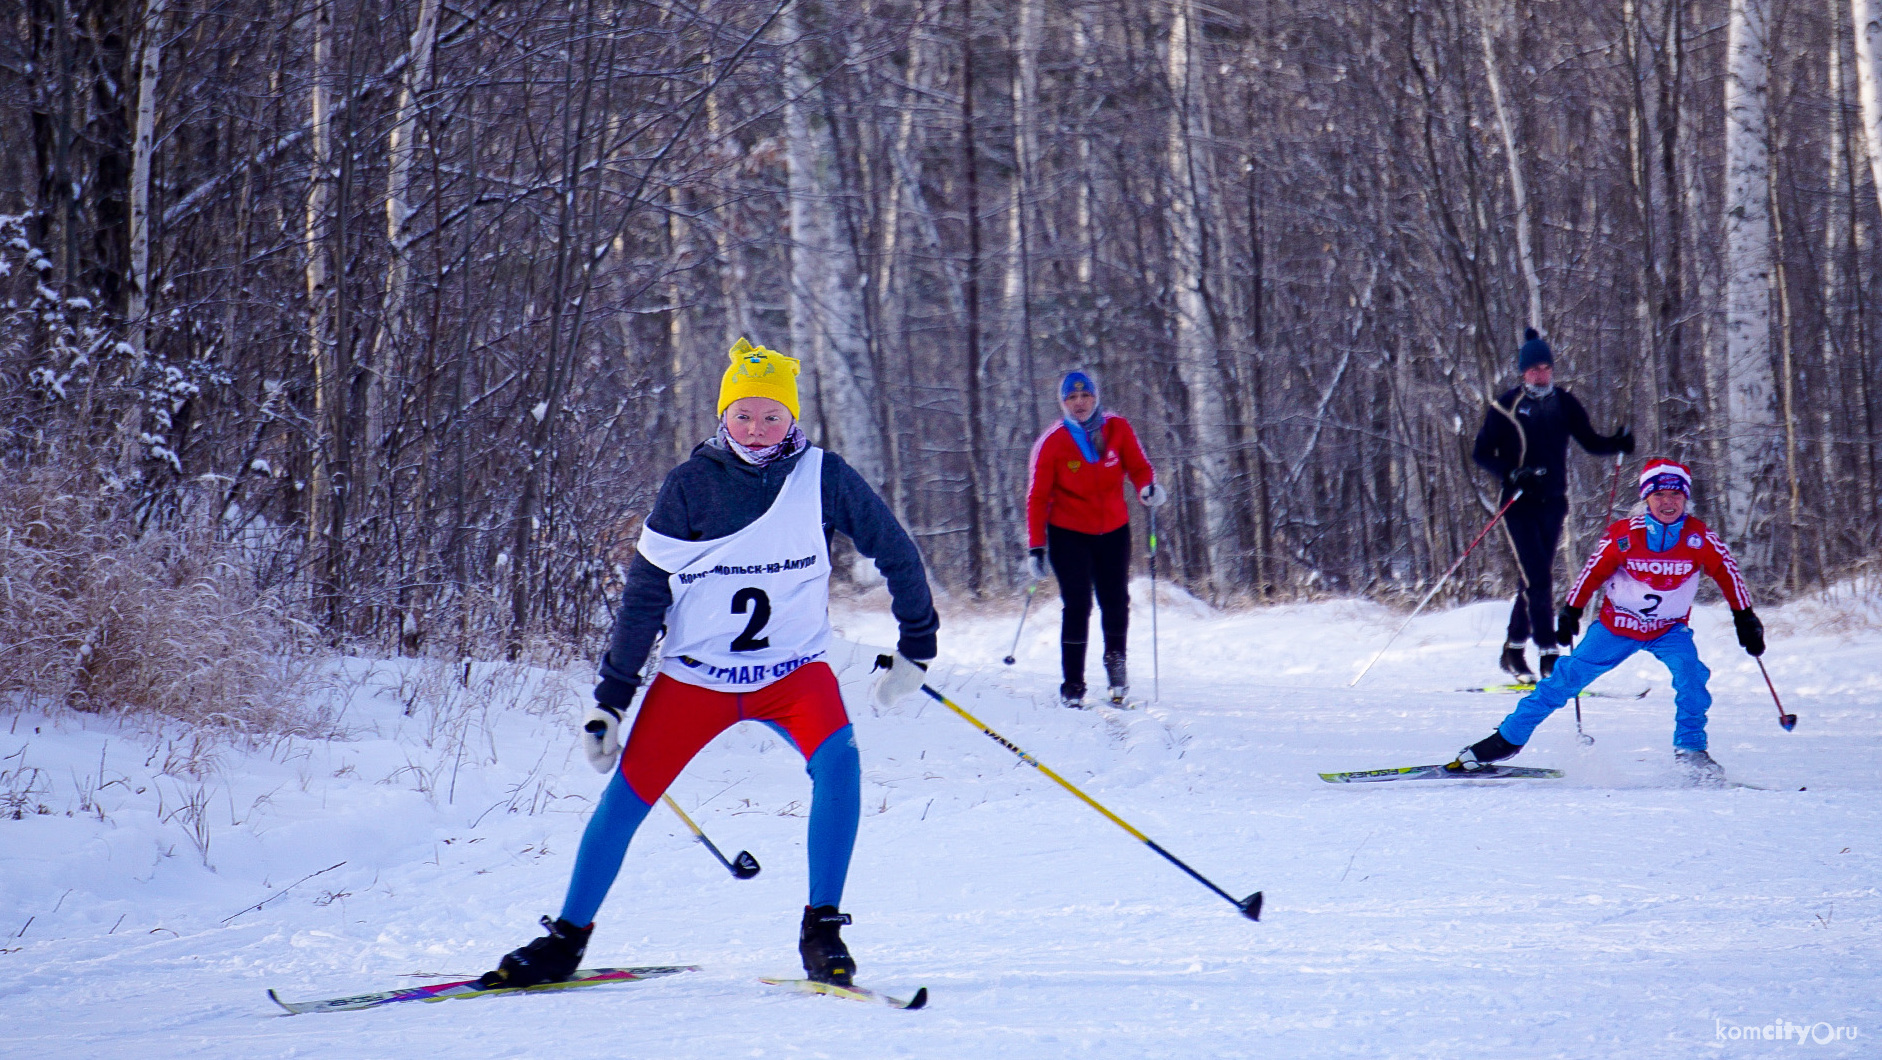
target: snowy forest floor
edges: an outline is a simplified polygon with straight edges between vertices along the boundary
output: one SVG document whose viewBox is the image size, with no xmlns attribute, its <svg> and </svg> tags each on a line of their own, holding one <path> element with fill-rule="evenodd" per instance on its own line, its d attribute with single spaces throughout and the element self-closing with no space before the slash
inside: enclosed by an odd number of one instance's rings
<svg viewBox="0 0 1882 1060">
<path fill-rule="evenodd" d="M 585 965 L 698 964 L 695 974 L 594 990 L 284 1017 L 264 993 L 308 1000 L 479 974 L 558 909 L 588 808 L 602 786 L 571 739 L 588 676 L 479 665 L 465 689 L 458 668 L 409 660 L 336 663 L 323 688 L 345 737 L 277 740 L 251 752 L 75 714 L 0 713 L 0 1056 L 194 1057 L 1302 1057 L 1876 1056 L 1882 1032 L 1882 705 L 1882 600 L 1848 592 L 1771 611 L 1770 671 L 1800 723 L 1786 734 L 1722 607 L 1701 607 L 1693 623 L 1713 677 L 1712 752 L 1734 779 L 1772 790 L 1681 788 L 1669 768 L 1672 700 L 1664 670 L 1644 652 L 1594 687 L 1647 697 L 1584 700 L 1592 747 L 1578 747 L 1570 709 L 1547 721 L 1517 763 L 1566 769 L 1564 781 L 1327 785 L 1316 772 L 1438 762 L 1490 731 L 1516 698 L 1453 691 L 1491 682 L 1507 604 L 1483 603 L 1420 618 L 1356 690 L 1346 684 L 1402 618 L 1370 603 L 1330 602 L 1221 614 L 1174 594 L 1161 597 L 1161 700 L 1134 711 L 1069 712 L 1056 706 L 1056 606 L 1035 609 L 1015 667 L 1002 667 L 1017 612 L 949 617 L 937 685 L 995 728 L 1235 895 L 1265 890 L 1263 921 L 1252 923 L 1000 747 L 922 696 L 880 712 L 866 698 L 868 660 L 894 629 L 874 596 L 840 604 L 837 658 L 864 757 L 864 816 L 845 903 L 862 982 L 895 993 L 930 987 L 929 1009 L 907 1013 L 773 991 L 755 977 L 799 974 L 794 939 L 805 891 L 803 761 L 760 725 L 737 726 L 696 759 L 671 792 L 727 854 L 749 848 L 765 866 L 757 879 L 734 881 L 664 808 L 648 817 L 599 920 Z M 1147 583 L 1140 582 L 1132 636 L 1136 692 L 1153 694 Z M 1745 1040 L 1789 1023 L 1850 1041 Z"/>
</svg>

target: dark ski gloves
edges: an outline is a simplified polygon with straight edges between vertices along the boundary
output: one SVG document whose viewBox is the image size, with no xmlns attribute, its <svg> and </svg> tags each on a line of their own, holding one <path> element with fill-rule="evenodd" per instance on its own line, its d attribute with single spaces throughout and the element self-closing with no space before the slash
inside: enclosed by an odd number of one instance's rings
<svg viewBox="0 0 1882 1060">
<path fill-rule="evenodd" d="M 1558 613 L 1556 639 L 1559 644 L 1569 644 L 1578 638 L 1584 611 L 1583 607 L 1563 606 Z"/>
<path fill-rule="evenodd" d="M 1043 581 L 1050 574 L 1045 547 L 1029 548 L 1027 560 L 1027 571 L 1034 582 Z"/>
<path fill-rule="evenodd" d="M 1739 642 L 1749 654 L 1755 657 L 1763 655 L 1765 648 L 1765 643 L 1762 623 L 1751 608 L 1733 611 L 1733 619 Z"/>
<path fill-rule="evenodd" d="M 1513 490 L 1521 490 L 1527 492 L 1533 492 L 1539 489 L 1544 478 L 1547 474 L 1547 468 L 1525 466 L 1513 469 L 1505 477 L 1506 484 Z"/>
<path fill-rule="evenodd" d="M 1632 454 L 1635 450 L 1635 441 L 1631 427 L 1623 426 L 1608 440 L 1616 447 L 1616 451 L 1622 454 Z"/>
</svg>

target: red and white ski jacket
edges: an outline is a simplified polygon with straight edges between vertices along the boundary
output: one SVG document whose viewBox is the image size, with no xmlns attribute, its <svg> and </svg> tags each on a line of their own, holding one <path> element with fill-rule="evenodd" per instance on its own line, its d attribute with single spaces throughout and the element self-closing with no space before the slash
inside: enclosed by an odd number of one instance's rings
<svg viewBox="0 0 1882 1060">
<path fill-rule="evenodd" d="M 1144 455 L 1134 430 L 1124 417 L 1106 411 L 1103 427 L 1105 451 L 1097 464 L 1087 461 L 1063 419 L 1041 434 L 1031 452 L 1027 501 L 1028 548 L 1044 547 L 1047 523 L 1087 534 L 1105 534 L 1128 524 L 1129 516 L 1122 487 L 1126 474 L 1139 489 L 1155 481 L 1154 470 Z"/>
<path fill-rule="evenodd" d="M 1613 523 L 1571 587 L 1566 601 L 1571 607 L 1586 608 L 1597 586 L 1604 591 L 1599 620 L 1613 633 L 1637 640 L 1652 640 L 1676 624 L 1687 622 L 1697 591 L 1700 572 L 1717 582 L 1732 610 L 1748 609 L 1752 604 L 1737 563 L 1722 540 L 1694 516 L 1686 516 L 1679 541 L 1667 552 L 1648 551 L 1644 515 Z"/>
</svg>

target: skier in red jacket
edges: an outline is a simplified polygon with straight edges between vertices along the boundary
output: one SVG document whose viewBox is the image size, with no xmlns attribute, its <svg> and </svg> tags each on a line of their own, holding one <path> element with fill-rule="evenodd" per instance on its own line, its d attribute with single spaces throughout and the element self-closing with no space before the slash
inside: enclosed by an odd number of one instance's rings
<svg viewBox="0 0 1882 1060">
<path fill-rule="evenodd" d="M 1068 707 L 1084 707 L 1086 651 L 1094 590 L 1100 610 L 1104 642 L 1103 659 L 1112 703 L 1123 703 L 1127 694 L 1126 644 L 1128 625 L 1129 514 L 1122 490 L 1126 476 L 1137 489 L 1139 500 L 1147 507 L 1159 507 L 1167 500 L 1128 420 L 1099 406 L 1098 386 L 1088 373 L 1073 370 L 1063 378 L 1059 392 L 1066 417 L 1041 434 L 1031 452 L 1027 504 L 1029 570 L 1035 581 L 1045 578 L 1048 564 L 1058 580 L 1063 607 L 1061 638 L 1062 671 L 1061 702 Z"/>
<path fill-rule="evenodd" d="M 1675 689 L 1675 761 L 1698 783 L 1721 783 L 1723 770 L 1709 757 L 1705 724 L 1711 700 L 1707 685 L 1710 672 L 1698 658 L 1688 620 L 1702 574 L 1715 580 L 1730 606 L 1739 643 L 1753 657 L 1764 654 L 1764 632 L 1737 564 L 1721 538 L 1687 510 L 1692 486 L 1691 471 L 1673 460 L 1649 460 L 1638 482 L 1646 513 L 1612 523 L 1573 585 L 1556 627 L 1563 643 L 1578 636 L 1583 613 L 1598 588 L 1604 592 L 1598 619 L 1574 650 L 1486 738 L 1464 749 L 1447 768 L 1454 772 L 1473 772 L 1520 752 L 1538 725 L 1588 684 L 1642 649 L 1651 652 L 1669 668 Z"/>
</svg>

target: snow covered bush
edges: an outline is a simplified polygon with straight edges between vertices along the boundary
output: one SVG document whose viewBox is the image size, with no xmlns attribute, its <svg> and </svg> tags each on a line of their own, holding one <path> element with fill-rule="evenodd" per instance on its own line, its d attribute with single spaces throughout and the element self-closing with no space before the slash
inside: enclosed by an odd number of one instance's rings
<svg viewBox="0 0 1882 1060">
<path fill-rule="evenodd" d="M 253 734 L 305 728 L 302 683 L 308 657 L 297 645 L 297 626 L 283 603 L 258 590 L 234 551 L 207 531 L 140 530 L 125 497 L 101 485 L 96 471 L 56 462 L 0 466 L 0 702 L 49 710 L 59 704 L 80 711 L 147 712 L 196 724 Z"/>
</svg>

